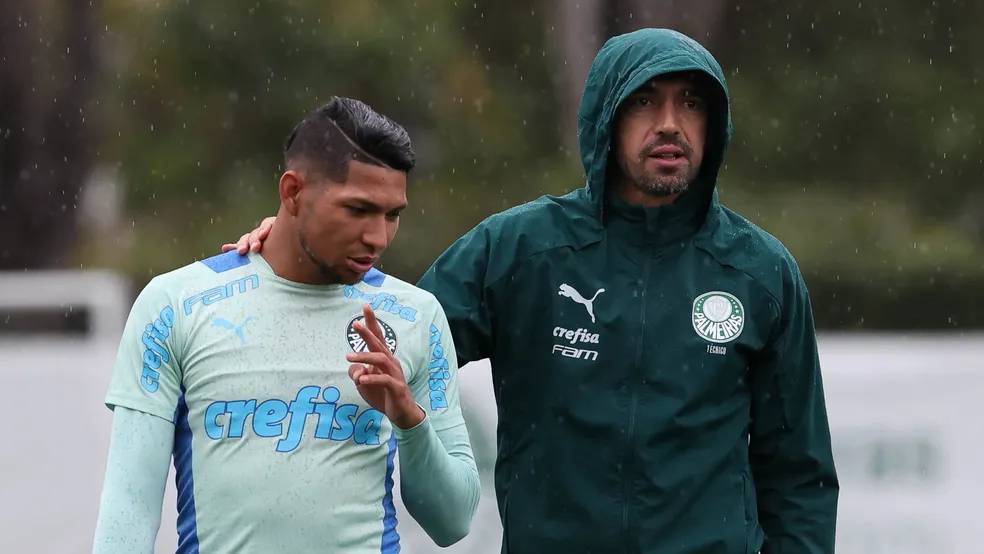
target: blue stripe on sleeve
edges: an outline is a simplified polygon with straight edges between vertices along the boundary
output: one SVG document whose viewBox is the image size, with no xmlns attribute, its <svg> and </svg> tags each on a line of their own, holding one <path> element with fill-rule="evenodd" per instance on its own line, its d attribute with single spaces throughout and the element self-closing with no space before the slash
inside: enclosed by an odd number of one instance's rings
<svg viewBox="0 0 984 554">
<path fill-rule="evenodd" d="M 248 255 L 240 255 L 237 251 L 233 250 L 226 253 L 218 255 L 200 261 L 218 274 L 220 273 L 246 265 L 250 263 Z"/>
<path fill-rule="evenodd" d="M 188 408 L 185 401 L 184 390 L 182 386 L 182 394 L 178 402 L 175 420 L 174 462 L 176 474 L 177 504 L 178 515 L 177 522 L 177 529 L 179 537 L 176 554 L 198 554 L 199 552 L 192 466 L 192 434 L 188 420 Z"/>
<path fill-rule="evenodd" d="M 397 525 L 396 511 L 393 501 L 393 481 L 394 459 L 397 448 L 397 440 L 394 432 L 387 443 L 388 449 L 386 471 L 384 483 L 385 493 L 383 500 L 384 515 L 383 522 L 383 531 L 381 545 L 381 554 L 398 554 L 400 550 L 399 535 L 396 529 Z"/>
</svg>

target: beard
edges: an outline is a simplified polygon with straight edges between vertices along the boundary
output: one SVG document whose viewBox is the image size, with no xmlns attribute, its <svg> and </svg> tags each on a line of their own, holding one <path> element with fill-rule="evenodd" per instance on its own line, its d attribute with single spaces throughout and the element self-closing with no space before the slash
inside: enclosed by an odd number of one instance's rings
<svg viewBox="0 0 984 554">
<path fill-rule="evenodd" d="M 302 249 L 309 260 L 317 268 L 324 280 L 323 284 L 351 284 L 358 281 L 358 279 L 353 280 L 351 283 L 347 283 L 338 271 L 329 264 L 314 254 L 314 252 L 310 249 L 306 235 L 303 230 L 299 232 L 299 242 Z"/>
<path fill-rule="evenodd" d="M 685 192 L 693 181 L 696 175 L 689 172 L 687 174 L 669 175 L 646 175 L 641 179 L 634 179 L 630 180 L 630 184 L 643 192 L 652 196 L 659 196 L 663 197 Z"/>
<path fill-rule="evenodd" d="M 643 147 L 635 159 L 628 161 L 620 159 L 619 164 L 623 178 L 627 184 L 650 196 L 665 197 L 685 192 L 697 178 L 699 167 L 693 166 L 690 162 L 693 151 L 692 147 L 684 141 L 676 141 L 656 140 Z M 646 162 L 654 149 L 665 145 L 671 145 L 679 147 L 683 152 L 683 158 L 687 160 L 686 165 L 673 173 L 666 173 L 657 169 L 653 170 L 647 169 Z"/>
</svg>

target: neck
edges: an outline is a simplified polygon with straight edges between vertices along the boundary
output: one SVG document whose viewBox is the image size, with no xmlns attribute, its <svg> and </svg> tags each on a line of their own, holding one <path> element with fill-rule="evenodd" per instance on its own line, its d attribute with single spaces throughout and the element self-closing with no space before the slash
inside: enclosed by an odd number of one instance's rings
<svg viewBox="0 0 984 554">
<path fill-rule="evenodd" d="M 667 195 L 650 194 L 645 192 L 623 180 L 616 181 L 615 191 L 620 199 L 629 204 L 648 208 L 668 205 L 673 203 L 682 193 L 679 192 Z"/>
<path fill-rule="evenodd" d="M 304 251 L 300 244 L 296 227 L 296 219 L 281 207 L 277 215 L 276 223 L 271 230 L 263 245 L 262 255 L 277 276 L 295 282 L 309 284 L 330 284 L 325 282 L 325 277 Z"/>
</svg>

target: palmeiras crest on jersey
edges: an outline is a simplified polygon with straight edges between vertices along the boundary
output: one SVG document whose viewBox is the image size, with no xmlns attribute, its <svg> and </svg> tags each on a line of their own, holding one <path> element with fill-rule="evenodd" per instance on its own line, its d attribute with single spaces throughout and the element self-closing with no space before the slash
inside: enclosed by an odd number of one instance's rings
<svg viewBox="0 0 984 554">
<path fill-rule="evenodd" d="M 368 352 L 368 346 L 357 331 L 354 329 L 353 324 L 357 321 L 365 325 L 364 316 L 360 315 L 352 319 L 348 324 L 346 332 L 346 337 L 351 348 L 356 352 Z M 395 354 L 397 346 L 397 337 L 395 331 L 384 321 L 377 317 L 376 320 L 383 331 L 384 339 L 386 345 L 390 352 Z"/>
<path fill-rule="evenodd" d="M 745 313 L 742 303 L 732 294 L 720 291 L 711 291 L 700 295 L 693 301 L 692 316 L 692 322 L 695 332 L 703 339 L 717 343 L 725 343 L 736 339 L 742 332 L 745 321 Z"/>
</svg>

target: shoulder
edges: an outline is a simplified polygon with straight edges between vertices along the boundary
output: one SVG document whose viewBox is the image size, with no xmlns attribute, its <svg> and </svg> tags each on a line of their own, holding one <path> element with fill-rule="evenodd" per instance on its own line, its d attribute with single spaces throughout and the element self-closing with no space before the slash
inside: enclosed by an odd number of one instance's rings
<svg viewBox="0 0 984 554">
<path fill-rule="evenodd" d="M 590 199 L 585 188 L 580 188 L 561 196 L 547 195 L 492 215 L 480 223 L 465 236 L 474 238 L 478 235 L 488 252 L 489 260 L 488 277 L 491 282 L 508 273 L 510 268 L 540 253 L 562 247 L 581 248 L 600 239 L 603 233 L 597 205 Z M 470 239 L 462 244 L 475 244 Z"/>
<path fill-rule="evenodd" d="M 207 283 L 212 282 L 220 282 L 229 277 L 238 275 L 253 269 L 251 258 L 254 254 L 248 255 L 240 255 L 236 252 L 232 251 L 196 261 L 157 276 L 153 280 L 162 285 L 172 285 L 180 283 L 197 282 Z"/>
<path fill-rule="evenodd" d="M 427 302 L 436 302 L 432 294 L 408 282 L 374 268 L 368 272 L 358 284 L 363 287 L 366 291 L 397 294 L 404 298 Z"/>
<path fill-rule="evenodd" d="M 416 322 L 422 319 L 429 320 L 439 311 L 443 313 L 437 300 L 433 294 L 408 282 L 374 268 L 365 275 L 361 281 L 352 285 L 348 285 L 343 288 L 343 294 L 348 298 L 354 298 L 369 304 L 375 309 L 390 312 L 410 322 Z"/>
<path fill-rule="evenodd" d="M 713 218 L 699 235 L 697 245 L 721 264 L 737 269 L 761 284 L 780 304 L 785 292 L 791 284 L 801 279 L 798 266 L 793 256 L 780 240 L 735 211 L 721 205 L 714 206 Z"/>
<path fill-rule="evenodd" d="M 579 222 L 586 218 L 595 216 L 592 203 L 588 197 L 585 188 L 579 188 L 561 196 L 544 195 L 536 199 L 513 207 L 488 217 L 478 226 L 491 232 L 501 234 L 520 234 L 534 229 L 539 233 L 545 232 L 549 234 L 564 236 L 564 232 L 570 230 L 570 224 Z M 552 228 L 543 229 L 544 222 L 555 224 Z"/>
<path fill-rule="evenodd" d="M 194 297 L 206 295 L 211 289 L 225 287 L 247 278 L 255 273 L 251 265 L 250 256 L 241 256 L 234 251 L 190 263 L 186 265 L 156 276 L 147 283 L 140 296 L 180 303 L 186 303 Z"/>
</svg>

